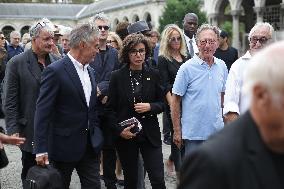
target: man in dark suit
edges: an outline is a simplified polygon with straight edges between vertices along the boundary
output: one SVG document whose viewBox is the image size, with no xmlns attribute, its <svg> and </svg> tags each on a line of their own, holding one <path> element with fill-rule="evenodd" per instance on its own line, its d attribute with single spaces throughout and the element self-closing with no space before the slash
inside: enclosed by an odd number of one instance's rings
<svg viewBox="0 0 284 189">
<path fill-rule="evenodd" d="M 106 126 L 107 122 L 104 110 L 106 101 L 107 101 L 109 88 L 109 81 L 111 76 L 111 72 L 119 68 L 118 53 L 116 49 L 106 44 L 107 39 L 110 26 L 108 18 L 104 13 L 100 13 L 93 16 L 93 21 L 95 25 L 99 30 L 99 51 L 97 55 L 90 65 L 94 70 L 96 74 L 96 79 L 98 91 L 98 96 L 99 102 L 98 102 L 100 125 L 103 130 L 104 138 L 104 147 L 102 151 L 103 153 L 103 175 L 105 186 L 109 189 L 116 189 L 116 184 L 117 180 L 115 172 L 116 166 L 116 151 L 114 145 L 114 136 L 111 130 Z"/>
<path fill-rule="evenodd" d="M 98 30 L 93 26 L 89 24 L 84 24 L 70 31 L 70 52 L 63 58 L 47 67 L 42 74 L 42 78 L 39 97 L 37 102 L 34 125 L 35 125 L 35 146 L 36 160 L 38 165 L 44 166 L 50 162 L 61 172 L 65 189 L 69 189 L 72 173 L 75 168 L 79 176 L 82 189 L 86 189 L 93 188 L 100 189 L 99 170 L 99 157 L 100 149 L 93 147 L 93 139 L 97 140 L 102 137 L 98 126 L 96 101 L 97 97 L 95 75 L 93 69 L 89 67 L 89 63 L 96 55 L 98 51 Z"/>
<path fill-rule="evenodd" d="M 239 117 L 236 121 L 229 125 L 222 131 L 211 138 L 190 155 L 182 167 L 180 184 L 178 188 L 182 189 L 186 188 L 195 189 L 211 188 L 216 189 L 277 189 L 284 188 L 284 85 L 284 74 L 283 54 L 284 48 L 284 41 L 270 46 L 257 54 L 252 58 L 249 66 L 244 78 L 244 92 L 251 96 L 251 102 L 249 111 Z"/>
<path fill-rule="evenodd" d="M 195 54 L 199 52 L 198 48 L 197 47 L 196 41 L 195 39 L 198 26 L 198 16 L 194 13 L 188 13 L 184 16 L 183 23 L 184 35 L 185 39 L 189 57 L 193 57 L 194 55 Z"/>
<path fill-rule="evenodd" d="M 53 26 L 51 22 L 45 19 L 38 22 L 31 27 L 30 33 L 32 40 L 32 48 L 14 57 L 7 63 L 6 70 L 6 75 L 4 80 L 3 103 L 7 132 L 10 135 L 25 137 L 26 139 L 25 143 L 21 145 L 22 157 L 22 163 L 23 167 L 21 177 L 22 181 L 25 181 L 27 172 L 30 167 L 36 164 L 35 159 L 35 155 L 33 154 L 34 132 L 34 117 L 36 102 L 39 92 L 41 73 L 46 66 L 58 59 L 58 58 L 50 54 L 53 43 L 52 39 L 53 37 Z"/>
</svg>

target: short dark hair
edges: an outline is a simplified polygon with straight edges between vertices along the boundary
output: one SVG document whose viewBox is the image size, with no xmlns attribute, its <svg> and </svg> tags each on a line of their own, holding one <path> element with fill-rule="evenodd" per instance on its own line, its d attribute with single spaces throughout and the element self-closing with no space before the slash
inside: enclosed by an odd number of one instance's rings
<svg viewBox="0 0 284 189">
<path fill-rule="evenodd" d="M 222 30 L 220 33 L 220 37 L 224 38 L 227 37 L 228 39 L 229 35 L 226 31 Z"/>
<path fill-rule="evenodd" d="M 128 31 L 127 28 L 130 24 L 129 22 L 125 21 L 124 22 L 120 22 L 117 24 L 115 32 L 117 33 L 122 40 L 124 40 L 124 38 L 128 35 Z"/>
<path fill-rule="evenodd" d="M 120 58 L 122 63 L 130 64 L 129 55 L 130 52 L 137 44 L 142 43 L 145 45 L 146 54 L 145 55 L 145 60 L 147 60 L 150 55 L 151 51 L 151 50 L 148 39 L 142 34 L 129 34 L 123 41 L 123 47 L 121 51 L 121 56 Z"/>
</svg>

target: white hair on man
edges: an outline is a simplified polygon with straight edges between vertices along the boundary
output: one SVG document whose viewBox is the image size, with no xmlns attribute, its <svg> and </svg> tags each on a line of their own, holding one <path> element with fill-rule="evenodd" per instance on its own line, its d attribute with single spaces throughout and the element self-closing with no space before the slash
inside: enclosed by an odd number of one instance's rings
<svg viewBox="0 0 284 189">
<path fill-rule="evenodd" d="M 94 24 L 96 20 L 102 20 L 108 23 L 109 26 L 110 22 L 108 16 L 103 12 L 99 12 L 101 13 L 98 13 L 94 16 L 90 18 L 89 22 L 90 24 Z"/>
<path fill-rule="evenodd" d="M 41 30 L 45 30 L 49 32 L 50 33 L 54 34 L 55 28 L 54 24 L 49 20 L 46 18 L 44 18 L 40 20 L 33 24 L 30 29 L 30 34 L 31 38 L 35 38 L 39 36 Z"/>
<path fill-rule="evenodd" d="M 284 92 L 284 63 L 283 58 L 284 46 L 284 42 L 279 42 L 271 45 L 262 50 L 252 58 L 247 70 L 244 74 L 244 80 L 243 91 L 251 97 L 253 92 L 253 88 L 257 85 L 260 85 L 266 88 L 272 96 L 276 103 L 279 102 L 279 97 L 283 96 Z"/>
<path fill-rule="evenodd" d="M 253 33 L 257 30 L 262 27 L 266 27 L 269 28 L 269 32 L 270 38 L 268 38 L 274 40 L 274 29 L 272 25 L 267 22 L 259 22 L 257 23 L 256 23 L 250 31 L 248 36 L 248 40 L 250 41 Z"/>
</svg>

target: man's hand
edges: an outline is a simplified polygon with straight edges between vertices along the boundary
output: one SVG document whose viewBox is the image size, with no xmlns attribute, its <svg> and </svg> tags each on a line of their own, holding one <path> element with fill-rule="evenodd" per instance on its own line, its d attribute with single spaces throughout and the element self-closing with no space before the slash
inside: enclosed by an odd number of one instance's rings
<svg viewBox="0 0 284 189">
<path fill-rule="evenodd" d="M 134 103 L 134 108 L 137 113 L 142 113 L 150 111 L 151 109 L 150 103 L 136 103 L 135 105 Z"/>
<path fill-rule="evenodd" d="M 181 131 L 174 131 L 173 141 L 180 150 L 182 146 L 182 142 Z"/>
<path fill-rule="evenodd" d="M 125 139 L 131 139 L 137 135 L 135 134 L 134 134 L 129 130 L 135 126 L 136 125 L 132 125 L 128 127 L 123 130 L 120 134 L 121 137 Z"/>
<path fill-rule="evenodd" d="M 49 165 L 48 155 L 46 154 L 42 155 L 41 155 L 37 157 L 36 158 L 37 165 L 43 166 L 43 167 L 47 165 L 48 163 Z"/>
<path fill-rule="evenodd" d="M 17 145 L 18 146 L 24 143 L 26 139 L 21 137 L 20 138 L 18 133 L 11 136 L 9 136 L 5 134 L 0 133 L 0 139 L 2 143 L 7 144 Z"/>
<path fill-rule="evenodd" d="M 235 112 L 230 112 L 224 115 L 225 121 L 226 124 L 231 122 L 237 119 L 239 115 Z"/>
<path fill-rule="evenodd" d="M 101 101 L 102 104 L 106 104 L 108 97 L 109 96 L 104 96 L 102 100 Z"/>
<path fill-rule="evenodd" d="M 101 94 L 101 92 L 98 86 L 97 87 L 97 96 L 98 98 Z"/>
</svg>

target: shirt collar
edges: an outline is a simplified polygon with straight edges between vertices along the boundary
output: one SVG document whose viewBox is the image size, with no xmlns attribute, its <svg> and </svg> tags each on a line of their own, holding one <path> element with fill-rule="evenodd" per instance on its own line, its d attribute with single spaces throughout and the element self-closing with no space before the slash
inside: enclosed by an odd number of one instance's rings
<svg viewBox="0 0 284 189">
<path fill-rule="evenodd" d="M 204 64 L 208 64 L 203 60 L 199 57 L 199 56 L 195 54 L 193 57 L 194 61 L 201 65 Z M 215 64 L 216 64 L 216 59 L 217 58 L 213 57 L 213 61 L 214 61 L 212 65 Z"/>
<path fill-rule="evenodd" d="M 183 31 L 184 36 L 187 42 L 188 41 L 193 40 L 191 41 L 195 42 L 195 35 L 192 35 L 194 36 L 190 39 Z"/>
<path fill-rule="evenodd" d="M 242 59 L 251 59 L 252 56 L 251 55 L 249 51 L 248 50 L 245 54 L 245 55 L 242 56 Z"/>
<path fill-rule="evenodd" d="M 74 65 L 76 67 L 83 70 L 87 69 L 87 68 L 89 64 L 84 65 L 79 62 L 68 52 L 67 55 L 70 59 Z"/>
</svg>

